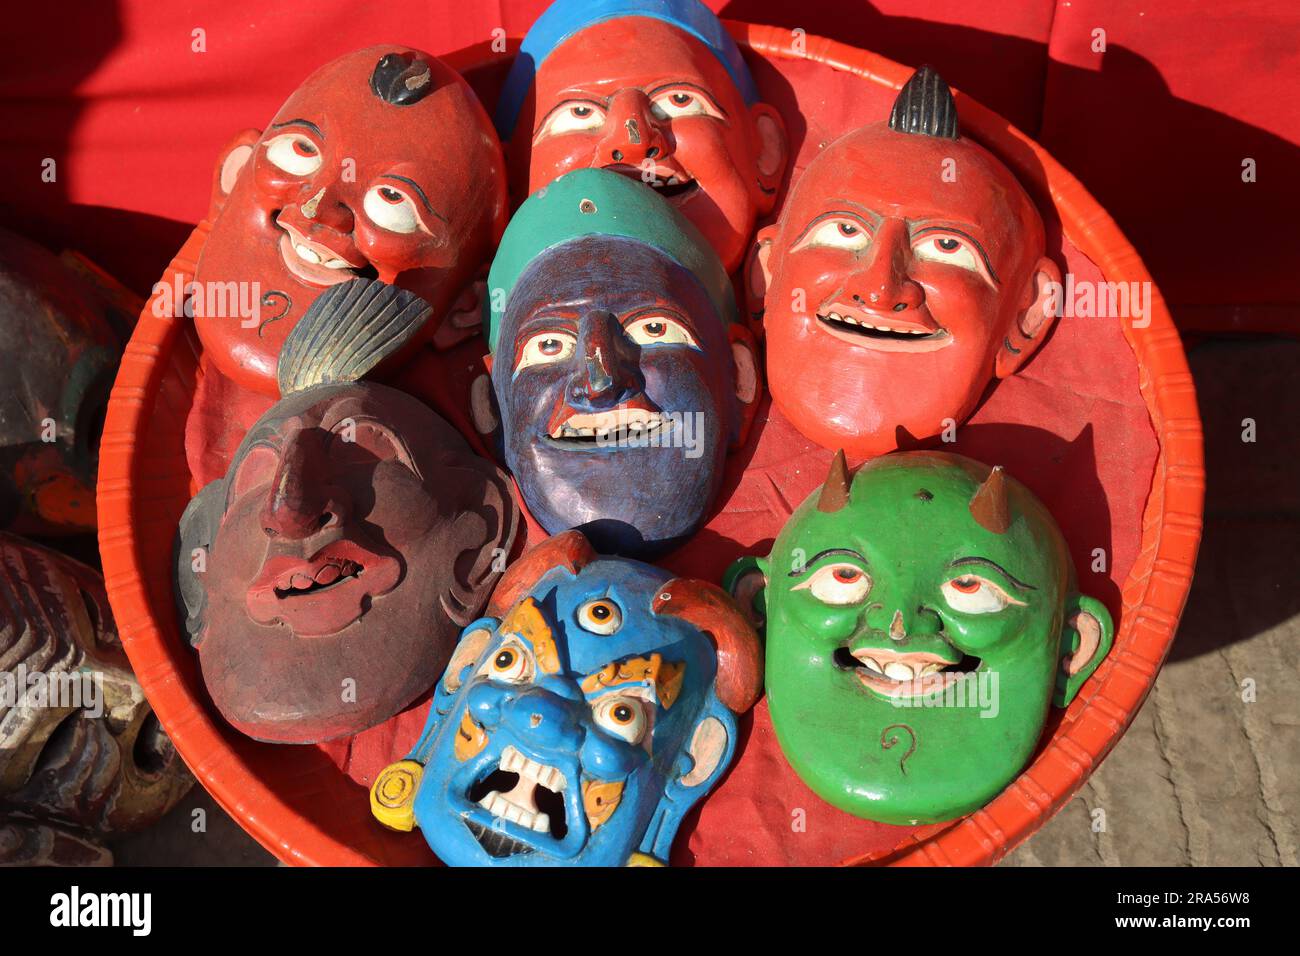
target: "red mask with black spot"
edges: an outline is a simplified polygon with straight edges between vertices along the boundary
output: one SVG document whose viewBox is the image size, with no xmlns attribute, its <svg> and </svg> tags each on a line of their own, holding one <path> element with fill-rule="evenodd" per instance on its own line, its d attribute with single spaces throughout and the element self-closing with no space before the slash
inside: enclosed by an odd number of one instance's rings
<svg viewBox="0 0 1300 956">
<path fill-rule="evenodd" d="M 574 169 L 608 167 L 646 182 L 676 206 L 704 235 L 730 273 L 742 262 L 757 217 L 771 211 L 788 158 L 784 127 L 774 108 L 762 103 L 748 104 L 723 65 L 703 43 L 671 25 L 653 18 L 632 16 L 609 20 L 585 28 L 558 46 L 538 67 L 533 87 L 510 141 L 512 180 L 519 199 Z"/>
<path fill-rule="evenodd" d="M 889 452 L 905 434 L 920 440 L 940 434 L 971 414 L 991 381 L 1014 373 L 1044 341 L 1051 326 L 1051 283 L 1060 281 L 1060 269 L 1044 255 L 1044 228 L 1038 212 L 1008 168 L 970 140 L 896 131 L 883 123 L 848 133 L 817 156 L 793 187 L 778 224 L 760 230 L 755 254 L 750 261 L 747 291 L 764 307 L 768 380 L 775 404 L 801 432 L 821 445 L 860 458 Z"/>
<path fill-rule="evenodd" d="M 349 54 L 319 69 L 289 98 L 265 131 L 247 130 L 237 136 L 219 162 L 215 178 L 211 233 L 198 261 L 192 310 L 206 353 L 224 375 L 243 387 L 274 396 L 277 357 L 286 335 L 316 296 L 332 285 L 363 274 L 412 290 L 435 308 L 428 335 L 489 253 L 505 224 L 504 163 L 493 128 L 473 92 L 455 72 L 430 55 L 401 47 L 379 46 Z M 254 310 L 233 307 L 254 302 Z"/>
</svg>

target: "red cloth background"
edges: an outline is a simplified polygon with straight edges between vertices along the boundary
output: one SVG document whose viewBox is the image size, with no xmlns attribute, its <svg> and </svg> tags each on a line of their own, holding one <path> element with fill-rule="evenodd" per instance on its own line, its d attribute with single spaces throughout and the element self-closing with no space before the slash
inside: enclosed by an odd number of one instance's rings
<svg viewBox="0 0 1300 956">
<path fill-rule="evenodd" d="M 934 63 L 947 79 L 1037 138 L 1094 193 L 1135 243 L 1184 328 L 1264 328 L 1300 331 L 1300 281 L 1294 223 L 1300 220 L 1300 192 L 1292 179 L 1300 161 L 1300 7 L 1294 0 L 1149 0 L 1023 0 L 972 4 L 966 0 L 707 0 L 726 17 L 788 26 L 874 50 L 906 64 Z M 393 39 L 440 54 L 488 39 L 495 28 L 521 35 L 548 0 L 385 0 L 277 0 L 261 3 L 226 0 L 61 0 L 10 6 L 0 44 L 0 223 L 53 246 L 76 246 L 139 291 L 146 291 L 206 206 L 214 157 L 236 129 L 263 124 L 307 73 L 334 56 L 364 45 Z M 1257 160 L 1257 182 L 1242 183 L 1241 163 L 1247 157 Z M 40 178 L 46 157 L 57 161 L 55 183 Z M 203 29 L 207 52 L 192 52 L 194 30 Z M 1092 52 L 1095 29 L 1105 30 L 1105 53 Z"/>
</svg>

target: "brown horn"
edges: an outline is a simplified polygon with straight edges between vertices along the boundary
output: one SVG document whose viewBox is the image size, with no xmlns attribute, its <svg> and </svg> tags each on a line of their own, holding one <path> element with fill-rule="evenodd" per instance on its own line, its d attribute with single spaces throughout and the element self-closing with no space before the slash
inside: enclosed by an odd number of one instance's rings
<svg viewBox="0 0 1300 956">
<path fill-rule="evenodd" d="M 575 574 L 596 557 L 594 550 L 581 531 L 569 530 L 549 538 L 529 550 L 505 571 L 497 585 L 489 602 L 487 612 L 489 616 L 501 618 L 526 595 L 546 572 L 556 567 L 563 567 Z"/>
<path fill-rule="evenodd" d="M 817 511 L 832 513 L 841 510 L 849 501 L 851 484 L 844 452 L 842 449 L 837 451 L 832 461 L 828 475 L 824 483 L 817 505 Z"/>
<path fill-rule="evenodd" d="M 1005 476 L 1002 466 L 995 466 L 987 478 L 972 497 L 969 505 L 971 513 L 976 522 L 986 529 L 997 534 L 1005 534 L 1010 526 L 1010 517 Z"/>
<path fill-rule="evenodd" d="M 707 634 L 714 644 L 717 658 L 715 689 L 721 702 L 735 713 L 743 713 L 755 704 L 762 689 L 763 673 L 762 652 L 757 634 L 725 592 L 720 588 L 702 580 L 676 577 L 661 587 L 652 604 L 654 613 L 675 616 L 690 623 Z"/>
</svg>

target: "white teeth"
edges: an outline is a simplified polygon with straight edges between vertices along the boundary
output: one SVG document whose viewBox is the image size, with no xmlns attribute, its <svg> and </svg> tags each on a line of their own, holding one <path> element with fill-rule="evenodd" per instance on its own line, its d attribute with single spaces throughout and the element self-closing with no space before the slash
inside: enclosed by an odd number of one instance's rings
<svg viewBox="0 0 1300 956">
<path fill-rule="evenodd" d="M 882 327 L 878 327 L 870 323 L 864 321 L 860 323 L 862 327 L 873 329 L 884 328 Z"/>
<path fill-rule="evenodd" d="M 346 269 L 350 268 L 349 264 L 343 259 L 335 257 L 324 263 L 327 268 L 338 269 Z"/>
<path fill-rule="evenodd" d="M 657 413 L 645 413 L 638 410 L 632 410 L 634 414 L 645 416 L 633 418 L 621 411 L 578 415 L 563 424 L 551 435 L 555 438 L 591 437 L 611 437 L 621 427 L 627 435 L 641 437 L 666 424 L 663 416 Z M 584 424 L 572 424 L 579 420 Z"/>
<path fill-rule="evenodd" d="M 529 759 L 512 746 L 508 746 L 503 750 L 499 763 L 500 770 L 518 773 L 519 781 L 507 795 L 493 790 L 477 802 L 492 815 L 540 833 L 550 834 L 550 815 L 538 811 L 535 800 L 537 784 L 559 793 L 567 789 L 567 781 L 563 773 L 556 768 Z"/>
<path fill-rule="evenodd" d="M 300 257 L 306 261 L 315 264 L 320 263 L 321 257 L 315 251 L 300 242 L 295 246 L 295 250 Z"/>
<path fill-rule="evenodd" d="M 939 663 L 931 663 L 924 666 L 919 675 L 923 677 L 933 674 L 938 673 L 943 669 L 944 665 Z"/>
<path fill-rule="evenodd" d="M 878 674 L 883 674 L 880 664 L 875 659 L 867 657 L 868 658 L 858 658 L 864 666 Z"/>
<path fill-rule="evenodd" d="M 914 673 L 913 668 L 904 663 L 895 661 L 886 664 L 884 668 L 885 675 L 893 679 L 900 681 L 909 681 L 913 679 Z"/>
</svg>

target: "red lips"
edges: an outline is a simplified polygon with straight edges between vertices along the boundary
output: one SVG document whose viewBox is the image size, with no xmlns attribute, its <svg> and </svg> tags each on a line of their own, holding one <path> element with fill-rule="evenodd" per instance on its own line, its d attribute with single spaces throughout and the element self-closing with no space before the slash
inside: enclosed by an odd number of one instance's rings
<svg viewBox="0 0 1300 956">
<path fill-rule="evenodd" d="M 280 621 L 289 626 L 296 636 L 311 637 L 336 633 L 359 619 L 368 607 L 366 599 L 387 593 L 395 587 L 400 577 L 400 564 L 395 558 L 377 554 L 352 540 L 341 539 L 324 546 L 309 558 L 286 554 L 270 555 L 248 589 L 246 603 L 250 616 L 259 623 L 270 624 Z"/>
</svg>

